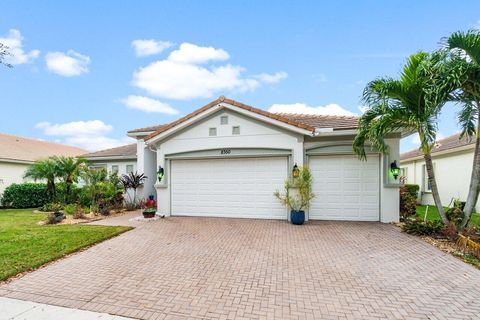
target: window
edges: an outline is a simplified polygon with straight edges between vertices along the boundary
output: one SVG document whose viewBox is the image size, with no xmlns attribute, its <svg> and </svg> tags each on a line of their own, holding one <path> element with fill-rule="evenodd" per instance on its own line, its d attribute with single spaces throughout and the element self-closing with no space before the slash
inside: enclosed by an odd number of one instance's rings
<svg viewBox="0 0 480 320">
<path fill-rule="evenodd" d="M 111 168 L 111 172 L 114 173 L 118 173 L 119 171 L 119 166 L 117 165 L 112 165 Z"/>
<path fill-rule="evenodd" d="M 404 184 L 407 183 L 408 183 L 408 168 L 406 167 L 401 167 L 400 170 L 399 175 L 400 183 Z"/>
<path fill-rule="evenodd" d="M 127 164 L 126 169 L 127 174 L 132 173 L 134 170 L 133 165 L 128 165 Z"/>
<path fill-rule="evenodd" d="M 97 164 L 89 166 L 90 169 L 99 170 L 107 170 L 107 165 L 105 164 Z"/>
<path fill-rule="evenodd" d="M 228 123 L 228 116 L 221 116 L 220 119 L 220 124 L 223 125 L 227 125 Z"/>
<path fill-rule="evenodd" d="M 240 126 L 233 126 L 232 129 L 232 135 L 239 135 L 240 133 Z"/>
<path fill-rule="evenodd" d="M 428 174 L 426 169 L 426 165 L 425 164 L 422 166 L 423 172 L 423 181 L 422 183 L 423 187 L 423 191 L 426 192 L 431 192 L 431 186 L 428 178 Z M 435 164 L 433 164 L 433 167 L 435 171 Z"/>
<path fill-rule="evenodd" d="M 209 136 L 215 136 L 217 135 L 217 131 L 216 128 L 209 128 Z"/>
</svg>

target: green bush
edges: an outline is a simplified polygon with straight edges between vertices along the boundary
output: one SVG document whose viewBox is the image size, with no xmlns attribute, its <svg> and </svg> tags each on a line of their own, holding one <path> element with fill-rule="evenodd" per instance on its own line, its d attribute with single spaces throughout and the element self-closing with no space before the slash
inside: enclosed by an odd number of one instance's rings
<svg viewBox="0 0 480 320">
<path fill-rule="evenodd" d="M 418 195 L 419 186 L 414 184 L 407 184 L 400 187 L 400 214 L 403 221 L 407 218 L 416 214 L 417 199 Z"/>
<path fill-rule="evenodd" d="M 76 209 L 76 204 L 69 204 L 64 206 L 63 210 L 66 215 L 73 215 L 75 213 Z"/>
<path fill-rule="evenodd" d="M 407 220 L 403 227 L 403 231 L 410 234 L 421 235 L 435 236 L 440 234 L 444 227 L 441 221 L 436 220 L 430 221 L 432 220 L 423 221 L 419 219 L 414 220 Z"/>
<path fill-rule="evenodd" d="M 415 184 L 406 184 L 401 187 L 402 188 L 408 193 L 416 198 L 418 197 L 419 187 L 419 185 Z"/>
<path fill-rule="evenodd" d="M 25 183 L 21 184 L 13 184 L 7 187 L 4 192 L 1 201 L 2 206 L 13 208 L 36 208 L 40 207 L 49 202 L 48 196 L 46 190 L 46 184 L 42 183 Z"/>
<path fill-rule="evenodd" d="M 59 203 L 51 202 L 49 202 L 40 207 L 40 211 L 47 212 L 57 212 L 62 210 L 63 208 L 63 206 Z"/>
</svg>

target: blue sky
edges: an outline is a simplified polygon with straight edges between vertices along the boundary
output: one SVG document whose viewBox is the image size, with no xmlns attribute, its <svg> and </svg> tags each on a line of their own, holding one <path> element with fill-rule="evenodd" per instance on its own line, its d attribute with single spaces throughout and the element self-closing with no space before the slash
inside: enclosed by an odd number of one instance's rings
<svg viewBox="0 0 480 320">
<path fill-rule="evenodd" d="M 92 150 L 128 143 L 126 131 L 133 128 L 172 121 L 222 95 L 265 109 L 304 112 L 359 114 L 361 92 L 367 82 L 379 76 L 395 76 L 408 55 L 418 50 L 433 50 L 439 47 L 440 39 L 457 30 L 466 30 L 480 25 L 480 5 L 478 1 L 463 1 L 460 7 L 457 1 L 284 1 L 239 1 L 235 3 L 222 1 L 64 1 L 8 1 L 3 1 L 0 16 L 0 42 L 7 42 L 15 53 L 12 69 L 0 68 L 1 107 L 0 132 L 72 144 Z M 440 135 L 445 136 L 456 132 L 455 105 L 444 108 L 439 124 Z M 402 151 L 416 147 L 411 137 L 402 141 Z"/>
</svg>

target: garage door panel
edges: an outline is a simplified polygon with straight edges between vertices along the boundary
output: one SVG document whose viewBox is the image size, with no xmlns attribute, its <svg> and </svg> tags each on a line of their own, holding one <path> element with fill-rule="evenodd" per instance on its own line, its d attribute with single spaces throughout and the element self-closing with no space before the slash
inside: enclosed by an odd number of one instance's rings
<svg viewBox="0 0 480 320">
<path fill-rule="evenodd" d="M 245 217 L 286 219 L 286 210 L 273 195 L 274 190 L 282 190 L 284 181 L 287 176 L 287 157 L 282 157 L 269 158 L 214 159 L 202 160 L 172 160 L 171 165 L 171 207 L 172 215 L 235 217 Z"/>
<path fill-rule="evenodd" d="M 379 169 L 379 157 L 376 155 L 372 156 L 368 156 L 367 161 L 360 161 L 355 156 L 343 155 L 338 155 L 334 156 L 321 156 L 311 157 L 309 164 L 312 172 L 313 180 L 313 190 L 317 197 L 313 199 L 309 212 L 309 219 L 379 221 L 379 188 L 380 184 Z"/>
</svg>

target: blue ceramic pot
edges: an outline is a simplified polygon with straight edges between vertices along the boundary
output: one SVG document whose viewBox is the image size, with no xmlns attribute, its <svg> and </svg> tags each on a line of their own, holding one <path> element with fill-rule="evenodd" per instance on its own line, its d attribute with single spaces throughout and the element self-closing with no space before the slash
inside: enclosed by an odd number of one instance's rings
<svg viewBox="0 0 480 320">
<path fill-rule="evenodd" d="M 300 225 L 304 224 L 305 220 L 305 212 L 302 210 L 299 211 L 291 210 L 290 219 L 292 224 L 299 225 Z"/>
</svg>

